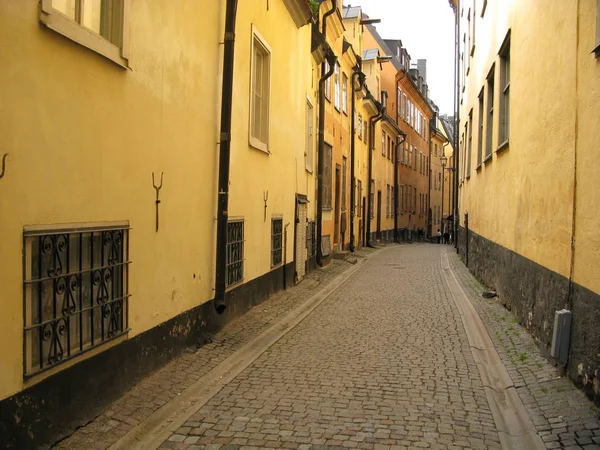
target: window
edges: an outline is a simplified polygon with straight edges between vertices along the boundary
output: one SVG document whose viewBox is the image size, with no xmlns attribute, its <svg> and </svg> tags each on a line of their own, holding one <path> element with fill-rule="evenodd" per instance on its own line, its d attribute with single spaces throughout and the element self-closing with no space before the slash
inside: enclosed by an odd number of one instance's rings
<svg viewBox="0 0 600 450">
<path fill-rule="evenodd" d="M 243 280 L 244 246 L 244 224 L 243 220 L 232 220 L 228 222 L 227 233 L 226 271 L 226 285 L 229 286 L 235 285 Z"/>
<path fill-rule="evenodd" d="M 369 215 L 372 220 L 374 217 L 374 213 L 375 189 L 375 185 L 374 180 L 371 180 L 371 184 L 370 201 L 370 208 Z"/>
<path fill-rule="evenodd" d="M 490 160 L 492 156 L 492 150 L 493 138 L 492 140 L 494 117 L 494 78 L 495 66 L 492 66 L 487 78 L 487 112 L 486 135 L 486 150 L 484 162 Z"/>
<path fill-rule="evenodd" d="M 322 195 L 322 203 L 324 209 L 331 209 L 332 205 L 332 147 L 327 144 L 324 145 L 323 166 L 323 180 L 322 184 L 323 188 Z"/>
<path fill-rule="evenodd" d="M 400 88 L 398 88 L 397 93 L 397 113 L 398 117 L 402 117 L 402 92 Z"/>
<path fill-rule="evenodd" d="M 357 188 L 358 191 L 357 196 L 357 201 L 358 205 L 356 209 L 357 211 L 357 216 L 360 217 L 362 216 L 361 206 L 362 202 L 362 181 L 358 179 Z"/>
<path fill-rule="evenodd" d="M 498 150 L 502 150 L 508 145 L 509 139 L 509 128 L 510 106 L 509 89 L 510 91 L 510 34 L 505 40 L 500 52 L 500 85 L 502 90 L 500 94 L 499 128 L 499 146 Z"/>
<path fill-rule="evenodd" d="M 392 141 L 390 137 L 388 135 L 387 142 L 388 145 L 387 150 L 387 157 L 390 161 L 392 158 Z"/>
<path fill-rule="evenodd" d="M 365 144 L 367 144 L 368 134 L 368 125 L 367 127 L 368 121 L 367 123 L 366 117 L 365 120 L 363 122 L 363 140 Z"/>
<path fill-rule="evenodd" d="M 282 263 L 283 233 L 283 218 L 272 218 L 271 243 L 271 267 L 276 267 Z"/>
<path fill-rule="evenodd" d="M 412 207 L 413 213 L 416 213 L 417 203 L 417 187 L 415 186 L 413 186 L 413 209 Z"/>
<path fill-rule="evenodd" d="M 316 221 L 307 221 L 306 227 L 306 238 L 307 258 L 311 258 L 316 256 Z"/>
<path fill-rule="evenodd" d="M 394 186 L 390 186 L 391 190 L 391 213 L 392 217 L 395 217 L 396 216 L 396 212 L 395 193 L 395 188 Z"/>
<path fill-rule="evenodd" d="M 362 115 L 359 114 L 358 119 L 358 135 L 359 139 L 362 139 L 362 132 L 363 124 Z"/>
<path fill-rule="evenodd" d="M 128 332 L 128 320 L 129 226 L 125 223 L 102 227 L 79 227 L 65 230 L 32 228 L 24 231 L 24 349 L 25 353 L 24 375 L 30 376 L 57 365 Z"/>
<path fill-rule="evenodd" d="M 475 33 L 476 29 L 475 24 L 476 26 L 476 6 L 477 0 L 473 0 L 472 18 L 471 21 L 471 39 L 470 56 L 474 56 L 475 46 L 476 35 Z"/>
<path fill-rule="evenodd" d="M 405 198 L 404 195 L 404 185 L 400 185 L 399 190 L 400 204 L 400 208 L 399 210 L 401 214 L 403 214 L 405 210 L 404 205 Z"/>
<path fill-rule="evenodd" d="M 314 155 L 314 124 L 313 107 L 311 103 L 307 101 L 306 108 L 306 124 L 305 163 L 305 167 L 307 171 L 312 173 L 313 169 Z"/>
<path fill-rule="evenodd" d="M 256 30 L 253 27 L 252 46 L 251 88 L 250 123 L 250 134 L 249 141 L 251 146 L 263 151 L 268 152 L 269 113 L 270 93 L 269 95 L 270 83 L 270 76 L 271 54 L 270 50 Z"/>
<path fill-rule="evenodd" d="M 466 174 L 467 178 L 470 177 L 471 172 L 472 152 L 472 134 L 473 110 L 471 109 L 469 113 L 468 120 L 468 136 L 467 159 L 467 167 Z"/>
<path fill-rule="evenodd" d="M 390 193 L 390 185 L 386 185 L 386 217 L 390 218 L 390 202 L 391 198 Z"/>
<path fill-rule="evenodd" d="M 97 1 L 69 0 L 41 0 L 40 21 L 49 28 L 109 59 L 123 67 L 128 67 L 128 22 L 129 0 Z"/>
<path fill-rule="evenodd" d="M 335 108 L 339 111 L 340 107 L 340 67 L 337 61 L 334 67 L 334 104 Z"/>
<path fill-rule="evenodd" d="M 345 114 L 347 114 L 347 90 L 348 78 L 344 72 L 342 75 L 342 109 Z"/>
<path fill-rule="evenodd" d="M 478 97 L 479 105 L 478 117 L 479 123 L 478 137 L 477 152 L 477 168 L 481 168 L 482 158 L 483 137 L 484 125 L 484 89 L 482 89 Z"/>
<path fill-rule="evenodd" d="M 347 158 L 343 156 L 342 173 L 342 190 L 341 188 L 342 194 L 341 193 L 342 197 L 341 207 L 342 211 L 346 211 L 346 199 L 347 193 L 346 195 L 347 189 Z"/>
<path fill-rule="evenodd" d="M 382 131 L 382 155 L 385 156 L 386 154 L 386 133 Z"/>
<path fill-rule="evenodd" d="M 325 98 L 329 101 L 331 101 L 331 77 L 328 77 L 325 82 L 324 94 Z M 325 65 L 325 73 L 328 73 L 330 69 L 330 65 L 326 59 L 324 63 Z"/>
</svg>

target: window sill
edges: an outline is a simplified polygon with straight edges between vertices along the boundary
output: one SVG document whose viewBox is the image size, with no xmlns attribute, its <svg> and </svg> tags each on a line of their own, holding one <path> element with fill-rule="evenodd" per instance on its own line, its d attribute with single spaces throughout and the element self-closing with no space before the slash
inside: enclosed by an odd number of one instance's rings
<svg viewBox="0 0 600 450">
<path fill-rule="evenodd" d="M 509 148 L 509 141 L 507 138 L 507 140 L 503 142 L 503 143 L 499 145 L 496 151 L 497 154 L 502 152 Z"/>
<path fill-rule="evenodd" d="M 596 58 L 600 58 L 600 44 L 591 52 L 594 53 Z M 600 15 L 600 12 L 599 13 Z"/>
<path fill-rule="evenodd" d="M 492 154 L 491 154 L 487 156 L 486 157 L 483 162 L 485 164 L 486 164 L 492 161 Z"/>
<path fill-rule="evenodd" d="M 343 110 L 344 115 L 348 116 L 347 110 Z"/>
<path fill-rule="evenodd" d="M 268 155 L 270 155 L 270 151 L 268 149 L 268 145 L 254 137 L 250 136 L 249 139 L 249 146 L 262 152 Z"/>
<path fill-rule="evenodd" d="M 482 168 L 482 164 L 480 162 L 479 166 L 478 164 L 475 170 L 478 172 L 480 172 Z"/>
<path fill-rule="evenodd" d="M 40 22 L 50 29 L 62 35 L 76 43 L 91 50 L 100 55 L 108 59 L 124 69 L 130 69 L 128 59 L 123 56 L 122 49 L 113 44 L 101 36 L 89 30 L 63 15 L 50 6 L 43 4 L 40 13 Z"/>
<path fill-rule="evenodd" d="M 326 206 L 328 207 L 322 207 L 322 211 L 331 211 L 334 209 L 330 206 Z"/>
</svg>

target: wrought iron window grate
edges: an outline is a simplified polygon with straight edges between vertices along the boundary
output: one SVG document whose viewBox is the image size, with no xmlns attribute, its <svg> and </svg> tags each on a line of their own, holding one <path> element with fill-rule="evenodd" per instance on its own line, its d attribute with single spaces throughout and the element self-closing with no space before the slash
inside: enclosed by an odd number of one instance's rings
<svg viewBox="0 0 600 450">
<path fill-rule="evenodd" d="M 279 266 L 282 262 L 283 234 L 283 219 L 278 218 L 276 219 L 272 219 L 271 247 L 271 267 Z"/>
<path fill-rule="evenodd" d="M 126 333 L 128 329 L 128 303 L 129 227 L 120 225 L 113 227 L 80 228 L 75 230 L 25 231 L 24 236 L 24 376 L 31 376 L 59 364 Z"/>
<path fill-rule="evenodd" d="M 227 271 L 226 273 L 227 287 L 243 281 L 244 244 L 244 221 L 228 221 L 227 236 L 227 252 L 226 257 Z"/>
<path fill-rule="evenodd" d="M 307 224 L 306 241 L 307 253 L 308 253 L 307 257 L 310 258 L 316 256 L 316 223 L 313 221 L 308 221 Z"/>
</svg>

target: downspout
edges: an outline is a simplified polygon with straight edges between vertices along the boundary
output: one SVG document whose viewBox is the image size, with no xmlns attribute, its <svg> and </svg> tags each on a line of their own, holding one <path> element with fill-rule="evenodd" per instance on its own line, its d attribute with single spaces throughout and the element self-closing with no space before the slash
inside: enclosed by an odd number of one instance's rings
<svg viewBox="0 0 600 450">
<path fill-rule="evenodd" d="M 317 183 L 317 251 L 317 264 L 323 267 L 322 240 L 322 223 L 323 193 L 323 157 L 324 147 L 325 105 L 324 82 L 333 74 L 335 67 L 335 62 L 337 59 L 334 54 L 330 54 L 331 61 L 329 61 L 330 69 L 326 72 L 324 61 L 321 66 L 321 77 L 319 81 L 319 131 L 318 154 Z M 323 20 L 322 33 L 326 40 L 326 33 L 327 17 L 331 15 L 336 11 L 337 5 L 337 0 L 332 0 L 332 8 L 323 14 Z"/>
<path fill-rule="evenodd" d="M 375 213 L 371 198 L 372 198 L 372 169 L 373 161 L 372 163 L 373 153 L 375 124 L 383 118 L 384 112 L 384 102 L 381 102 L 380 110 L 376 116 L 371 116 L 369 120 L 369 154 L 368 177 L 368 212 L 369 216 L 367 222 L 367 246 L 373 248 L 374 247 L 371 242 L 371 211 L 373 211 L 373 217 L 375 217 Z"/>
<path fill-rule="evenodd" d="M 429 122 L 429 146 L 428 171 L 428 193 L 427 216 L 427 238 L 431 238 L 432 232 L 432 226 L 431 207 L 430 209 L 431 201 L 431 169 L 432 147 L 432 134 L 434 135 L 438 134 L 432 129 L 431 122 Z M 434 119 L 436 118 L 436 114 L 434 112 Z"/>
<path fill-rule="evenodd" d="M 225 301 L 226 278 L 226 258 L 228 211 L 228 200 L 230 157 L 233 88 L 235 27 L 237 7 L 237 0 L 227 0 L 224 42 L 223 73 L 220 134 L 218 192 L 217 231 L 216 251 L 215 288 L 214 306 L 218 314 L 224 313 L 226 307 Z"/>
<path fill-rule="evenodd" d="M 399 202 L 398 195 L 399 173 L 399 158 L 398 158 L 400 146 L 404 144 L 405 140 L 405 136 L 400 134 L 397 138 L 394 159 L 395 157 L 394 164 L 394 220 L 394 242 L 399 244 L 398 233 L 398 206 Z"/>
<path fill-rule="evenodd" d="M 459 206 L 458 202 L 459 196 L 459 162 L 460 158 L 459 143 L 459 126 L 460 122 L 459 99 L 460 85 L 459 87 L 460 43 L 460 25 L 458 7 L 453 7 L 455 15 L 455 92 L 454 101 L 455 105 L 454 130 L 454 156 L 456 154 L 454 168 L 454 196 L 453 201 L 454 205 L 453 220 L 454 224 L 453 231 L 453 238 L 455 242 L 456 253 L 459 252 L 458 238 L 459 216 Z"/>
<path fill-rule="evenodd" d="M 360 68 L 357 64 L 354 69 L 354 72 L 352 76 L 352 86 L 351 117 L 351 175 L 350 212 L 350 251 L 355 252 L 355 236 L 354 229 L 355 207 L 356 196 L 355 191 L 356 180 L 355 179 L 355 140 L 356 126 L 355 122 L 356 106 L 355 107 L 356 99 L 356 92 L 360 92 L 363 88 L 365 77 L 361 75 Z M 356 82 L 356 78 L 358 78 L 359 84 L 359 88 L 354 88 Z"/>
</svg>

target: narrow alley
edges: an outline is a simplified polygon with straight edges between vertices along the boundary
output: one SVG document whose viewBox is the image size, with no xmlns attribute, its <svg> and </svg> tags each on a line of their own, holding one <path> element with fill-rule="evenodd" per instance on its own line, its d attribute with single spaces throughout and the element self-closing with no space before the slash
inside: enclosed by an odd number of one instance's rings
<svg viewBox="0 0 600 450">
<path fill-rule="evenodd" d="M 503 448 L 597 448 L 600 443 L 600 423 L 591 402 L 566 379 L 559 378 L 554 369 L 530 347 L 535 345 L 526 333 L 513 340 L 520 327 L 496 301 L 480 298 L 480 287 L 448 245 L 419 244 L 406 246 L 390 246 L 375 252 L 363 253 L 355 267 L 335 260 L 324 274 L 323 285 L 343 281 L 317 304 L 316 308 L 272 345 L 263 345 L 255 360 L 202 404 L 190 402 L 186 410 L 171 409 L 163 421 L 154 395 L 165 388 L 165 379 L 172 380 L 162 397 L 166 410 L 172 402 L 185 403 L 190 391 L 183 388 L 196 359 L 212 368 L 213 380 L 226 376 L 228 359 L 207 364 L 206 355 L 224 353 L 214 342 L 180 358 L 150 377 L 106 413 L 59 444 L 56 448 L 161 448 L 165 449 L 336 448 L 391 449 L 412 448 L 501 448 L 500 425 L 492 410 L 456 303 L 445 276 L 454 276 L 486 325 L 490 336 L 495 336 L 496 347 L 526 409 L 527 420 L 535 427 L 535 438 L 525 447 L 512 446 Z M 276 329 L 284 327 L 282 317 L 308 300 L 309 291 L 295 292 L 319 283 L 309 280 L 290 290 L 289 299 L 297 298 L 295 305 L 276 296 L 256 308 L 217 336 L 216 343 L 233 330 L 255 327 L 261 313 L 276 320 L 264 323 Z M 247 350 L 239 344 L 251 342 L 265 328 L 247 332 L 229 358 Z M 151 409 L 144 420 L 135 412 Z M 528 357 L 512 358 L 514 352 Z M 163 398 L 176 391 L 173 399 Z"/>
</svg>

